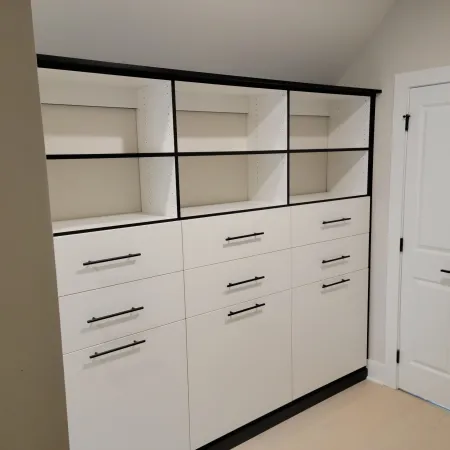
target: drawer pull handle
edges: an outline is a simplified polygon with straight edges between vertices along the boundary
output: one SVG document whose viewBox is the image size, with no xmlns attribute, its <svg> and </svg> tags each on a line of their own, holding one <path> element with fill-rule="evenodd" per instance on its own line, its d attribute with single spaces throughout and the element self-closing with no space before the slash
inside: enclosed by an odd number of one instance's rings
<svg viewBox="0 0 450 450">
<path fill-rule="evenodd" d="M 228 315 L 230 317 L 239 314 L 265 306 L 265 303 L 259 304 L 257 302 L 254 306 L 237 311 L 230 311 Z"/>
<path fill-rule="evenodd" d="M 341 218 L 343 219 L 339 219 L 328 221 L 323 221 L 322 224 L 325 225 L 336 223 L 342 222 L 349 221 L 352 219 L 350 218 Z"/>
<path fill-rule="evenodd" d="M 338 285 L 349 282 L 351 280 L 349 279 L 342 279 L 341 281 L 329 284 L 328 285 L 324 284 L 322 286 L 323 289 Z"/>
<path fill-rule="evenodd" d="M 344 255 L 340 257 L 327 260 L 322 260 L 322 264 L 326 264 L 338 261 L 343 260 L 350 258 L 350 255 Z"/>
<path fill-rule="evenodd" d="M 228 237 L 225 239 L 227 242 L 236 240 L 248 238 L 260 236 L 266 234 L 263 232 L 256 232 L 251 234 L 238 236 L 232 237 Z"/>
<path fill-rule="evenodd" d="M 122 256 L 104 259 L 97 260 L 93 261 L 88 261 L 84 263 L 83 262 L 83 266 L 89 266 L 97 264 L 115 261 L 132 258 L 138 257 L 142 255 L 141 253 L 132 253 L 134 254 L 130 254 Z"/>
<path fill-rule="evenodd" d="M 122 346 L 105 351 L 101 352 L 96 352 L 92 355 L 90 355 L 90 359 L 94 359 L 108 354 L 122 350 L 136 346 L 142 344 L 146 342 L 145 338 L 144 340 L 137 341 L 133 341 L 133 343 Z"/>
<path fill-rule="evenodd" d="M 265 279 L 265 276 L 255 276 L 254 278 L 238 282 L 232 283 L 230 283 L 226 286 L 229 288 L 240 285 L 257 281 L 264 279 Z"/>
<path fill-rule="evenodd" d="M 92 319 L 88 320 L 87 323 L 89 324 L 108 319 L 127 314 L 142 310 L 145 308 L 142 306 L 140 307 L 136 307 L 138 308 L 132 307 L 131 309 L 112 314 L 107 315 L 99 317 L 92 317 Z"/>
<path fill-rule="evenodd" d="M 443 273 L 450 274 L 450 270 L 448 270 L 442 269 L 441 272 Z"/>
</svg>

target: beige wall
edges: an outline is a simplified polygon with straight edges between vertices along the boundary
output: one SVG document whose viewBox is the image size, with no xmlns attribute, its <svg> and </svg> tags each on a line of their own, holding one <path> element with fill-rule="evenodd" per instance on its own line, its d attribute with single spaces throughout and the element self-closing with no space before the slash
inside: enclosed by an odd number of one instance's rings
<svg viewBox="0 0 450 450">
<path fill-rule="evenodd" d="M 52 244 L 44 149 L 39 102 L 30 5 L 28 0 L 1 0 L 0 8 L 0 235 L 0 448 L 7 450 L 64 450 L 68 449 L 61 347 L 56 286 Z"/>
<path fill-rule="evenodd" d="M 394 85 L 394 74 L 441 66 L 450 65 L 450 0 L 398 0 L 370 41 L 340 80 L 340 84 L 379 88 L 384 90 L 377 103 L 374 172 L 373 237 L 370 336 L 370 359 L 380 362 L 385 362 L 385 320 L 386 304 L 385 299 L 388 216 L 391 141 Z"/>
</svg>

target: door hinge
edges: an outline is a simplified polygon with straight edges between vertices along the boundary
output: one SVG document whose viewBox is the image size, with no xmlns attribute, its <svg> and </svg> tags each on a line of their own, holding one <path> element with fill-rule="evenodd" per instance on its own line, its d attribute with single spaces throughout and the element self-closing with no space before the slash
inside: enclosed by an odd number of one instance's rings
<svg viewBox="0 0 450 450">
<path fill-rule="evenodd" d="M 400 238 L 400 252 L 403 252 L 404 246 L 404 239 L 402 238 Z"/>
<path fill-rule="evenodd" d="M 401 363 L 400 362 L 400 350 L 397 350 L 396 359 L 397 364 Z"/>
<path fill-rule="evenodd" d="M 406 132 L 409 131 L 410 116 L 411 118 L 410 114 L 406 114 L 402 116 L 405 121 L 405 130 Z"/>
</svg>

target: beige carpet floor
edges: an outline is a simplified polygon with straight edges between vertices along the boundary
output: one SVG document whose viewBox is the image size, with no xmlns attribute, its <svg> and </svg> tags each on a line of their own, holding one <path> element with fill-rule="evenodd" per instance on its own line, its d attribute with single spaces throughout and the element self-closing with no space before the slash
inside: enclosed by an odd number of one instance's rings
<svg viewBox="0 0 450 450">
<path fill-rule="evenodd" d="M 370 382 L 365 381 L 300 414 L 237 447 L 238 450 L 445 450 L 450 449 L 450 412 L 433 405 L 403 392 L 390 389 Z"/>
</svg>

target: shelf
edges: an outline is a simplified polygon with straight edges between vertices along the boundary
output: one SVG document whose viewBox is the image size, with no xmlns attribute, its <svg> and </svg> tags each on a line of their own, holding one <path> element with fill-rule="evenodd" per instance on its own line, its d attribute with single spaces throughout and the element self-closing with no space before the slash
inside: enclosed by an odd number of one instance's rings
<svg viewBox="0 0 450 450">
<path fill-rule="evenodd" d="M 53 233 L 64 233 L 88 230 L 107 227 L 112 227 L 149 222 L 154 222 L 174 219 L 173 217 L 152 215 L 141 213 L 132 213 L 128 214 L 124 214 L 80 219 L 53 222 Z"/>
<path fill-rule="evenodd" d="M 50 154 L 46 155 L 47 160 L 60 160 L 83 159 L 106 159 L 129 158 L 135 158 L 158 157 L 171 157 L 175 156 L 175 153 L 158 153 L 155 152 L 151 153 L 112 153 L 94 154 L 90 153 L 80 154 Z"/>
<path fill-rule="evenodd" d="M 258 201 L 241 201 L 243 202 L 238 202 L 219 204 L 188 207 L 181 208 L 181 217 L 189 217 L 207 215 L 238 211 L 249 210 L 277 206 L 279 205 L 268 202 Z"/>
<path fill-rule="evenodd" d="M 337 152 L 347 152 L 364 151 L 368 151 L 371 149 L 368 147 L 363 147 L 359 148 L 353 147 L 355 148 L 313 148 L 307 149 L 309 148 L 301 149 L 290 149 L 289 152 L 294 154 L 299 153 L 315 153 L 330 152 L 328 153 Z"/>
<path fill-rule="evenodd" d="M 342 195 L 326 192 L 322 192 L 324 193 L 319 193 L 309 194 L 290 196 L 289 201 L 291 205 L 306 203 L 326 201 L 342 199 L 343 198 L 348 198 L 361 197 L 366 195 L 351 195 L 347 197 Z"/>
<path fill-rule="evenodd" d="M 186 157 L 193 156 L 222 156 L 245 155 L 253 155 L 276 154 L 287 154 L 289 150 L 285 149 L 286 150 L 244 150 L 246 151 L 238 150 L 234 151 L 230 150 L 216 151 L 210 151 L 188 152 L 182 152 L 178 153 L 178 156 L 183 157 L 188 156 Z"/>
</svg>

